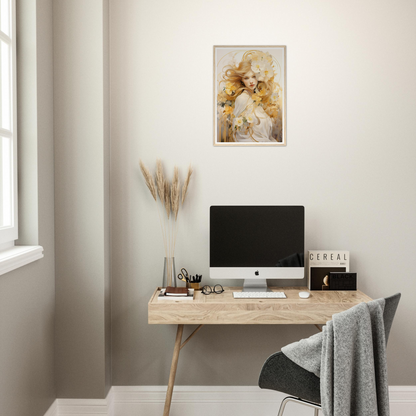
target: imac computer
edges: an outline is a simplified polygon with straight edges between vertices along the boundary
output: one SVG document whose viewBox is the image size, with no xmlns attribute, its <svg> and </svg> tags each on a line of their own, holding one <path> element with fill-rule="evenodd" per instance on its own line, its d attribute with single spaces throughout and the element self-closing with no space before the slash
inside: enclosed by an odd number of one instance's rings
<svg viewBox="0 0 416 416">
<path fill-rule="evenodd" d="M 215 279 L 244 279 L 244 285 L 243 290 L 252 291 L 267 291 L 267 279 L 304 279 L 304 206 L 267 206 L 251 205 L 249 206 L 211 206 L 209 220 L 210 251 L 209 256 L 210 278 Z"/>
</svg>

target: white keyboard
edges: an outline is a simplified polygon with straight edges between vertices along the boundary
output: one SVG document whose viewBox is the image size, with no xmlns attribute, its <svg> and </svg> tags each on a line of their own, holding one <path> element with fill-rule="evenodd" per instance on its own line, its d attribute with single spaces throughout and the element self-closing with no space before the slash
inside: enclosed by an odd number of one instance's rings
<svg viewBox="0 0 416 416">
<path fill-rule="evenodd" d="M 237 299 L 247 298 L 260 299 L 279 299 L 286 298 L 286 296 L 284 292 L 233 292 L 233 297 Z"/>
</svg>

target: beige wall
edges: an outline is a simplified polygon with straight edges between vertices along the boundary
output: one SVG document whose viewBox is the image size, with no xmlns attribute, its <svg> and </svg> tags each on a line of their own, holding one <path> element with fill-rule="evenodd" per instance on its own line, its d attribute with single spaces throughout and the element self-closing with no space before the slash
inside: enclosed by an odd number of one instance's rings
<svg viewBox="0 0 416 416">
<path fill-rule="evenodd" d="M 54 1 L 54 90 L 55 188 L 56 260 L 56 385 L 58 398 L 105 398 L 111 385 L 110 362 L 110 320 L 109 167 L 108 64 L 108 0 L 72 1 Z"/>
<path fill-rule="evenodd" d="M 351 268 L 358 273 L 359 288 L 375 298 L 401 291 L 403 295 L 389 344 L 389 380 L 391 385 L 416 385 L 416 336 L 412 320 L 416 315 L 414 264 L 416 224 L 415 218 L 416 194 L 416 76 L 415 30 L 416 4 L 409 0 L 371 2 L 367 1 L 261 1 L 257 2 L 184 0 L 150 2 L 130 0 L 110 1 L 111 64 L 112 212 L 112 307 L 113 385 L 162 385 L 167 383 L 175 331 L 171 326 L 148 326 L 147 321 L 147 302 L 154 288 L 161 283 L 164 256 L 157 214 L 139 171 L 139 157 L 150 167 L 159 156 L 170 171 L 176 163 L 184 172 L 190 161 L 196 169 L 180 226 L 176 254 L 177 266 L 204 275 L 204 283 L 208 283 L 208 209 L 211 204 L 303 204 L 306 208 L 306 249 L 342 249 L 351 251 Z M 213 148 L 212 143 L 212 65 L 213 45 L 240 45 L 287 44 L 288 144 L 285 148 Z M 255 385 L 261 365 L 268 355 L 287 343 L 316 332 L 312 327 L 221 326 L 204 328 L 184 350 L 177 376 L 178 385 Z"/>
<path fill-rule="evenodd" d="M 52 1 L 18 0 L 17 18 L 18 22 L 18 105 L 19 115 L 18 128 L 20 169 L 19 174 L 19 210 L 20 232 L 19 244 L 41 244 L 44 249 L 44 258 L 0 277 L 0 414 L 10 416 L 43 416 L 55 398 L 54 367 L 54 318 L 55 312 L 54 250 L 53 116 L 52 63 Z"/>
</svg>

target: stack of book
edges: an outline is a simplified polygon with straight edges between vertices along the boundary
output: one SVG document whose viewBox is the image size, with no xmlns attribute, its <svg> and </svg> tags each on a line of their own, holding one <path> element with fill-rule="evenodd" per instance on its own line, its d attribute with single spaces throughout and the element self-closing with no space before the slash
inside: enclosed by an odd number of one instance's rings
<svg viewBox="0 0 416 416">
<path fill-rule="evenodd" d="M 194 289 L 183 287 L 177 288 L 179 287 L 173 287 L 167 286 L 169 287 L 163 288 L 161 289 L 157 299 L 159 300 L 176 301 L 185 301 L 190 300 L 192 301 L 194 297 Z"/>
</svg>

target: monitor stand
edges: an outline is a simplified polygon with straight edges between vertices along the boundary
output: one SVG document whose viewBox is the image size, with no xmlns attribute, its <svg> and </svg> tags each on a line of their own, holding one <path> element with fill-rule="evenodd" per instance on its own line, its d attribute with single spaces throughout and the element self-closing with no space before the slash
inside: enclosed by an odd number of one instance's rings
<svg viewBox="0 0 416 416">
<path fill-rule="evenodd" d="M 267 280 L 265 279 L 244 279 L 243 290 L 241 291 L 246 292 L 266 292 L 270 291 L 267 286 Z"/>
</svg>

